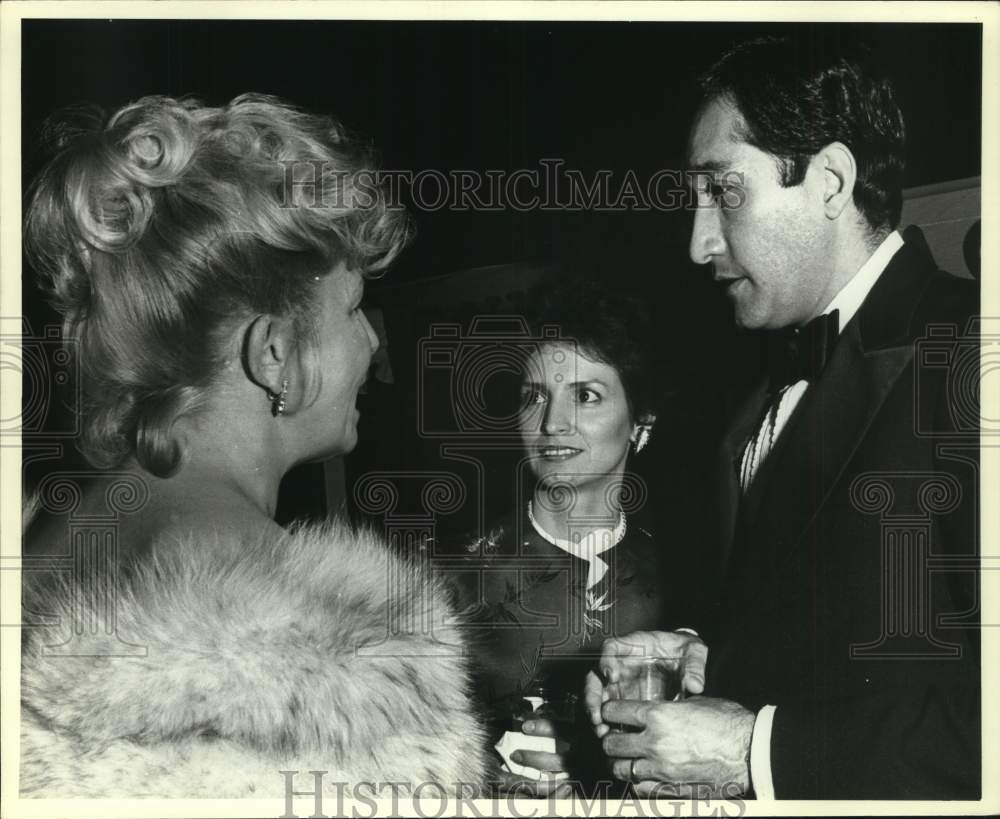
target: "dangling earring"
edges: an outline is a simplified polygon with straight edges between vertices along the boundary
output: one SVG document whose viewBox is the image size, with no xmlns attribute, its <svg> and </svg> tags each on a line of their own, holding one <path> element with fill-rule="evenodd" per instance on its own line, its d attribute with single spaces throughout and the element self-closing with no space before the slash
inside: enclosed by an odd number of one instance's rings
<svg viewBox="0 0 1000 819">
<path fill-rule="evenodd" d="M 651 435 L 651 426 L 645 424 L 637 426 L 637 436 L 634 442 L 634 451 L 637 455 L 647 444 Z"/>
<path fill-rule="evenodd" d="M 288 378 L 283 378 L 280 393 L 275 394 L 268 390 L 267 395 L 268 399 L 272 402 L 272 415 L 276 417 L 280 416 L 285 412 L 288 389 Z"/>
</svg>

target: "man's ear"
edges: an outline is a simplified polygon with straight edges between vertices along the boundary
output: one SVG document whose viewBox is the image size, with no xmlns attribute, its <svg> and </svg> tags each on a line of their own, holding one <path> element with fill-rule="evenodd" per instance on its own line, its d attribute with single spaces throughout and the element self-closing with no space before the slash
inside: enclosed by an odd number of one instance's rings
<svg viewBox="0 0 1000 819">
<path fill-rule="evenodd" d="M 243 341 L 243 365 L 249 379 L 273 394 L 280 393 L 283 379 L 288 377 L 287 371 L 291 363 L 295 339 L 291 320 L 270 314 L 262 314 L 254 318 L 246 328 Z"/>
<path fill-rule="evenodd" d="M 853 191 L 857 177 L 857 165 L 853 154 L 847 146 L 840 142 L 833 142 L 821 150 L 816 157 L 822 174 L 823 196 L 823 206 L 826 217 L 830 219 L 838 219 L 848 204 L 853 203 Z"/>
</svg>

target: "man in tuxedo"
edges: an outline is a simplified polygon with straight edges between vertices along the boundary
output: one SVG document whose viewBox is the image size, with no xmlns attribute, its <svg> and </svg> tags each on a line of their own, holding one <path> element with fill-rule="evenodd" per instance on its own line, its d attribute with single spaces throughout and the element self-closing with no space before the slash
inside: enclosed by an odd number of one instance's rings
<svg viewBox="0 0 1000 819">
<path fill-rule="evenodd" d="M 758 798 L 978 798 L 981 786 L 980 675 L 977 625 L 978 349 L 963 336 L 979 306 L 977 286 L 938 270 L 924 249 L 900 237 L 904 123 L 891 86 L 862 55 L 848 55 L 817 41 L 761 40 L 733 48 L 705 76 L 703 99 L 689 138 L 689 161 L 700 192 L 689 249 L 694 262 L 707 265 L 732 304 L 737 325 L 769 335 L 768 375 L 736 414 L 720 449 L 717 503 L 721 525 L 717 570 L 697 584 L 703 597 L 719 601 L 693 632 L 642 633 L 606 644 L 602 664 L 605 679 L 588 682 L 588 706 L 617 776 L 636 782 L 640 794 L 695 781 L 724 796 L 755 793 Z M 697 695 L 681 702 L 608 701 L 604 682 L 620 678 L 625 668 L 620 653 L 682 651 L 687 657 L 686 687 Z M 609 732 L 607 722 L 631 725 L 639 731 Z M 963 361 L 976 362 L 964 378 Z"/>
</svg>

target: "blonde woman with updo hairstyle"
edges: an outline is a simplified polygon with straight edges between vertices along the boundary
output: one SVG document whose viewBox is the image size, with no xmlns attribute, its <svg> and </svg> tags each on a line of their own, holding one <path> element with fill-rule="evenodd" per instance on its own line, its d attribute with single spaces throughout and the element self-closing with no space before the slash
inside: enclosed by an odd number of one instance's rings
<svg viewBox="0 0 1000 819">
<path fill-rule="evenodd" d="M 61 120 L 52 130 L 55 155 L 33 183 L 27 207 L 25 240 L 29 258 L 64 320 L 64 337 L 81 370 L 81 448 L 95 468 L 93 483 L 74 500 L 77 519 L 107 510 L 109 476 L 130 487 L 131 507 L 117 522 L 117 558 L 103 574 L 25 587 L 25 610 L 48 615 L 23 633 L 21 793 L 49 797 L 276 797 L 321 786 L 348 795 L 359 782 L 477 784 L 483 775 L 482 731 L 468 704 L 461 642 L 437 580 L 396 559 L 378 539 L 337 522 L 285 531 L 273 521 L 279 483 L 290 467 L 350 451 L 357 441 L 355 400 L 379 341 L 360 306 L 366 277 L 383 272 L 406 244 L 411 229 L 404 213 L 387 205 L 376 183 L 372 155 L 331 119 L 306 114 L 274 98 L 248 93 L 217 109 L 186 100 L 147 96 L 102 121 Z M 67 552 L 67 519 L 52 515 L 25 530 L 27 555 L 55 555 Z M 432 613 L 438 628 L 409 632 L 389 627 L 413 610 Z M 104 630 L 77 627 L 100 618 L 102 599 L 114 614 Z"/>
</svg>

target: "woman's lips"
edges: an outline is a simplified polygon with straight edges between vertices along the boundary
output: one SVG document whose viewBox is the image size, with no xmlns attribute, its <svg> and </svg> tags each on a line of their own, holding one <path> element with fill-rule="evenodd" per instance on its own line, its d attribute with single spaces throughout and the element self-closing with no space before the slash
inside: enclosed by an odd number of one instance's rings
<svg viewBox="0 0 1000 819">
<path fill-rule="evenodd" d="M 582 450 L 574 447 L 556 446 L 544 446 L 535 448 L 539 458 L 549 461 L 562 461 L 573 457 L 579 454 Z"/>
</svg>

